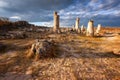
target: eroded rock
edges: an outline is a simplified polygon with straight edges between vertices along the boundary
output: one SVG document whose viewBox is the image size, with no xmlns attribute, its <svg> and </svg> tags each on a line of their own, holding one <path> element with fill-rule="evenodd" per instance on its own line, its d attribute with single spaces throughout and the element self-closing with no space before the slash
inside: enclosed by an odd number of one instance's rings
<svg viewBox="0 0 120 80">
<path fill-rule="evenodd" d="M 92 20 L 91 19 L 88 23 L 88 25 L 86 35 L 89 36 L 93 37 L 94 35 L 94 21 Z"/>
<path fill-rule="evenodd" d="M 40 40 L 42 41 L 38 40 L 33 44 L 32 45 L 28 55 L 27 56 L 28 58 L 32 58 L 33 57 L 37 60 L 43 57 L 45 58 L 46 57 L 54 57 L 55 55 L 55 48 L 54 41 L 50 40 Z"/>
</svg>

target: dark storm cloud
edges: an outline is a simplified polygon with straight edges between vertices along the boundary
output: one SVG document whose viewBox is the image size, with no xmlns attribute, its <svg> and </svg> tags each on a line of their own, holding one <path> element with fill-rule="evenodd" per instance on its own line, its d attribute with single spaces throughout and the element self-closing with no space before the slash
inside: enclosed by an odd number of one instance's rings
<svg viewBox="0 0 120 80">
<path fill-rule="evenodd" d="M 61 25 L 70 26 L 74 24 L 76 17 L 80 17 L 81 19 L 80 23 L 86 25 L 89 19 L 94 19 L 95 21 L 95 25 L 97 25 L 99 23 L 104 24 L 102 25 L 119 26 L 120 24 L 120 0 L 22 0 L 0 0 L 0 15 L 3 16 L 19 19 L 26 20 L 30 22 L 51 22 L 52 25 L 53 16 L 53 12 L 54 10 L 59 12 L 60 17 Z"/>
<path fill-rule="evenodd" d="M 4 16 L 8 16 L 15 16 L 13 15 L 18 16 L 20 16 L 22 19 L 30 21 L 43 21 L 41 20 L 45 21 L 44 20 L 48 21 L 49 18 L 49 20 L 52 19 L 48 16 L 53 13 L 54 10 L 59 11 L 57 10 L 63 9 L 67 7 L 73 3 L 73 0 L 22 0 L 24 1 L 18 0 L 1 0 L 0 3 L 1 6 L 0 6 L 1 12 L 0 14 L 3 15 L 3 17 L 5 13 L 9 13 Z M 3 11 L 1 11 L 1 10 L 5 10 Z"/>
<path fill-rule="evenodd" d="M 22 0 L 24 1 L 18 0 L 1 0 L 8 5 L 5 6 L 1 8 L 3 8 L 3 9 L 16 12 L 32 11 L 38 11 L 42 9 L 45 10 L 58 10 L 64 8 L 65 8 L 71 4 L 72 4 L 73 1 L 71 0 Z"/>
</svg>

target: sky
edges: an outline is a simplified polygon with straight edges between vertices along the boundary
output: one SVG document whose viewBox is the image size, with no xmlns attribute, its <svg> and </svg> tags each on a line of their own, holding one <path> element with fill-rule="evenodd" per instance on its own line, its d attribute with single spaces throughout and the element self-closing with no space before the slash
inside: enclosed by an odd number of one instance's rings
<svg viewBox="0 0 120 80">
<path fill-rule="evenodd" d="M 31 23 L 33 23 L 37 25 L 49 26 L 53 26 L 53 12 L 56 11 L 57 11 L 60 16 L 60 26 L 73 26 L 75 23 L 76 18 L 79 17 L 80 19 L 80 26 L 83 25 L 87 26 L 89 20 L 92 19 L 94 20 L 94 25 L 97 26 L 97 24 L 100 24 L 104 26 L 120 26 L 120 0 L 0 0 L 0 17 L 7 17 L 11 19 L 9 20 L 25 20 Z"/>
</svg>

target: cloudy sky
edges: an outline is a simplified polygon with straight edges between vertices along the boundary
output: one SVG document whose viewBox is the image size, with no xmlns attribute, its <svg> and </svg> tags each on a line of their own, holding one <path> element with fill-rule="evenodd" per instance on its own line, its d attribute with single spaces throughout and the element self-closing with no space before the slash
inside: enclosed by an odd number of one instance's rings
<svg viewBox="0 0 120 80">
<path fill-rule="evenodd" d="M 104 26 L 120 26 L 120 0 L 0 0 L 0 16 L 3 17 L 7 17 L 11 19 L 11 20 L 15 19 L 20 20 L 25 20 L 29 22 L 41 25 L 48 25 L 52 26 L 53 24 L 53 12 L 56 11 L 57 11 L 60 16 L 60 25 L 63 26 L 70 26 L 74 25 L 76 17 L 79 17 L 80 19 L 80 25 L 84 24 L 86 26 L 89 20 L 89 19 L 93 19 L 95 24 L 95 25 L 100 24 L 101 24 Z"/>
</svg>

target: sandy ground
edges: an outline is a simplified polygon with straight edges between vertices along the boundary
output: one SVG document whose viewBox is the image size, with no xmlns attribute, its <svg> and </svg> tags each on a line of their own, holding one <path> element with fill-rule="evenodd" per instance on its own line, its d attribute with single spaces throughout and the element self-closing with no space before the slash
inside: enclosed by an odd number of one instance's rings
<svg viewBox="0 0 120 80">
<path fill-rule="evenodd" d="M 57 54 L 55 58 L 51 58 L 41 59 L 38 61 L 33 60 L 35 59 L 27 59 L 26 56 L 27 53 L 30 48 L 31 44 L 34 43 L 34 39 L 30 39 L 12 40 L 1 40 L 0 42 L 5 45 L 7 46 L 5 51 L 0 53 L 0 80 L 119 80 L 120 78 L 120 55 L 113 53 L 120 53 L 120 38 L 119 36 L 105 37 L 99 37 L 95 38 L 87 37 L 80 36 L 76 34 L 59 34 L 55 35 L 51 34 L 53 35 L 48 35 L 48 37 L 54 40 L 57 46 L 56 54 L 57 52 Z"/>
</svg>

